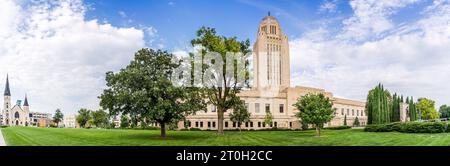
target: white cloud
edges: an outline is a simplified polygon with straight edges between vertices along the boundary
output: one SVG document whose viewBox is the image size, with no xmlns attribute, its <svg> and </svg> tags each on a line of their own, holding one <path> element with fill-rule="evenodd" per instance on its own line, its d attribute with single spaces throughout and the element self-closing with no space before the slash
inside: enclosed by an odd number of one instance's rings
<svg viewBox="0 0 450 166">
<path fill-rule="evenodd" d="M 150 37 L 152 37 L 156 36 L 157 32 L 157 31 L 158 30 L 153 27 L 146 27 L 145 30 L 146 34 Z"/>
<path fill-rule="evenodd" d="M 340 36 L 341 38 L 354 40 L 357 41 L 365 40 L 372 37 L 379 37 L 384 32 L 393 28 L 394 27 L 392 21 L 388 18 L 393 14 L 395 14 L 397 10 L 411 4 L 418 2 L 418 0 L 359 0 L 357 1 L 350 1 L 350 5 L 353 9 L 354 15 L 343 22 L 344 26 L 345 26 L 344 31 Z"/>
<path fill-rule="evenodd" d="M 396 12 L 393 8 L 400 8 L 405 7 L 414 1 L 376 1 L 382 4 L 370 3 L 364 4 L 360 1 L 351 1 L 355 14 L 346 21 L 336 37 L 329 37 L 326 32 L 326 27 L 311 31 L 302 37 L 295 39 L 290 42 L 291 55 L 292 85 L 303 85 L 324 88 L 333 92 L 338 96 L 364 101 L 368 91 L 381 81 L 390 91 L 416 97 L 427 97 L 437 101 L 437 107 L 441 104 L 448 104 L 450 87 L 447 86 L 450 81 L 450 77 L 448 77 L 450 60 L 448 54 L 450 50 L 450 4 L 446 1 L 437 1 L 430 6 L 426 7 L 421 11 L 422 16 L 419 20 L 402 25 L 389 21 L 389 15 Z M 342 38 L 338 35 L 361 35 L 375 35 L 386 28 L 378 29 L 377 25 L 368 25 L 381 19 L 386 21 L 388 29 L 392 32 L 380 38 L 368 40 L 362 40 L 358 43 L 349 42 L 347 38 Z M 378 12 L 383 14 L 375 14 L 376 18 L 371 16 Z M 377 10 L 375 11 L 362 11 L 364 10 Z M 370 6 L 360 7 L 369 4 Z M 354 34 L 349 34 L 351 30 Z"/>
<path fill-rule="evenodd" d="M 321 4 L 319 8 L 319 12 L 324 13 L 322 12 L 336 13 L 337 11 L 337 6 L 338 0 L 328 1 L 328 0 L 326 1 L 322 4 Z"/>
<path fill-rule="evenodd" d="M 0 87 L 4 88 L 4 78 L 8 72 L 10 76 L 10 82 L 13 99 L 23 99 L 24 94 L 27 93 L 32 111 L 52 112 L 57 108 L 62 108 L 65 113 L 75 113 L 78 108 L 85 107 L 94 109 L 98 107 L 98 98 L 104 87 L 104 76 L 106 71 L 117 70 L 129 63 L 136 50 L 145 46 L 144 31 L 133 28 L 119 28 L 106 23 L 100 23 L 96 20 L 86 20 L 84 15 L 86 10 L 82 2 L 78 0 L 73 0 L 57 2 L 52 1 L 34 2 L 29 5 L 24 5 L 12 0 L 1 0 L 0 5 L 0 50 L 0 75 Z"/>
<path fill-rule="evenodd" d="M 119 11 L 118 14 L 123 18 L 127 18 L 127 14 L 123 11 Z"/>
</svg>

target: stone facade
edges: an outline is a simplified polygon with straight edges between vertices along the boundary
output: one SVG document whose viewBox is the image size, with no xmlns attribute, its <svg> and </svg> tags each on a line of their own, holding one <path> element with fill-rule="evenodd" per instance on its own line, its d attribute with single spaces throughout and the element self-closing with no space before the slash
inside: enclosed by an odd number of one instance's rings
<svg viewBox="0 0 450 166">
<path fill-rule="evenodd" d="M 242 91 L 238 95 L 244 100 L 251 115 L 251 122 L 242 124 L 241 128 L 248 129 L 259 129 L 275 127 L 297 129 L 302 127 L 295 115 L 298 110 L 292 106 L 300 96 L 310 93 L 321 93 L 330 98 L 333 102 L 333 106 L 336 110 L 334 119 L 323 126 L 340 126 L 344 124 L 345 116 L 347 121 L 347 125 L 352 125 L 357 117 L 361 125 L 365 125 L 367 120 L 364 102 L 345 99 L 334 97 L 332 93 L 324 90 L 316 88 L 299 86 L 293 87 L 290 86 L 290 62 L 288 38 L 283 32 L 279 23 L 275 17 L 269 15 L 262 19 L 257 34 L 257 39 L 253 47 L 253 71 L 252 88 Z M 189 123 L 188 126 L 195 128 L 216 130 L 218 126 L 217 123 L 217 114 L 215 106 L 209 105 L 207 112 L 200 112 L 187 118 Z M 233 129 L 238 127 L 230 121 L 228 115 L 232 111 L 225 112 L 224 129 Z M 273 116 L 273 124 L 267 125 L 263 124 L 266 111 L 270 111 Z M 180 121 L 179 128 L 184 128 L 184 124 Z"/>
</svg>

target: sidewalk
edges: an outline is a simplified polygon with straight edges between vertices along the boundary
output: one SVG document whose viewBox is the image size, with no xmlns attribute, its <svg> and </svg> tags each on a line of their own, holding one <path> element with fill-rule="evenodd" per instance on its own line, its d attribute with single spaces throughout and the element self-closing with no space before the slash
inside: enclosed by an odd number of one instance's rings
<svg viewBox="0 0 450 166">
<path fill-rule="evenodd" d="M 6 146 L 6 144 L 3 137 L 1 130 L 0 131 L 0 146 Z"/>
</svg>

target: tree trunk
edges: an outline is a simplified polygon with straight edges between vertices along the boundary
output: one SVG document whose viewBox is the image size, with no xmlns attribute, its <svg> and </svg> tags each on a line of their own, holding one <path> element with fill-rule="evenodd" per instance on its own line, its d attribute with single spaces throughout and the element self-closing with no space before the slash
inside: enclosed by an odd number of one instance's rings
<svg viewBox="0 0 450 166">
<path fill-rule="evenodd" d="M 223 135 L 224 134 L 223 127 L 224 115 L 224 111 L 221 107 L 219 110 L 218 108 L 218 131 L 217 131 L 219 135 Z"/>
<path fill-rule="evenodd" d="M 320 127 L 316 125 L 316 136 L 319 137 L 320 137 Z"/>
<path fill-rule="evenodd" d="M 160 129 L 161 131 L 161 137 L 165 139 L 166 137 L 166 132 L 165 123 L 160 123 L 161 127 Z"/>
</svg>

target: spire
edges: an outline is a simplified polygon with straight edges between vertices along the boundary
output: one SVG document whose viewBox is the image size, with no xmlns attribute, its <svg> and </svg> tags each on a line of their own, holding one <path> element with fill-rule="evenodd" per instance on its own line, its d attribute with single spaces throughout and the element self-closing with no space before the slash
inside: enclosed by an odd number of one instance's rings
<svg viewBox="0 0 450 166">
<path fill-rule="evenodd" d="M 6 85 L 4 93 L 4 96 L 11 96 L 9 85 L 9 78 L 7 77 L 9 77 L 7 73 Z"/>
<path fill-rule="evenodd" d="M 268 12 L 268 16 L 270 16 L 271 15 L 269 10 Z"/>
<path fill-rule="evenodd" d="M 25 99 L 23 107 L 24 106 L 29 106 L 27 98 L 27 95 L 25 93 Z"/>
</svg>

